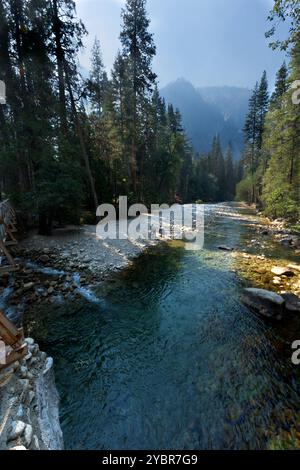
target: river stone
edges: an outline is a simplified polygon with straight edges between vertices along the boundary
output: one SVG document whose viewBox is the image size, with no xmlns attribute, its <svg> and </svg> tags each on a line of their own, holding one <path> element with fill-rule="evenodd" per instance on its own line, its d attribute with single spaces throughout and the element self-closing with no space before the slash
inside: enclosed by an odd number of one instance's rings
<svg viewBox="0 0 300 470">
<path fill-rule="evenodd" d="M 233 249 L 234 248 L 223 245 L 220 245 L 219 247 L 218 245 L 218 249 L 224 251 L 233 251 Z"/>
<path fill-rule="evenodd" d="M 289 268 L 293 270 L 299 271 L 300 273 L 300 265 L 290 264 L 289 263 L 288 268 Z"/>
<path fill-rule="evenodd" d="M 25 429 L 26 425 L 24 422 L 19 420 L 20 421 L 13 421 L 9 430 L 7 440 L 8 442 L 16 439 L 22 435 Z"/>
<path fill-rule="evenodd" d="M 285 275 L 286 276 L 294 276 L 294 273 L 287 267 L 273 267 L 271 270 L 271 272 L 277 276 L 281 276 Z"/>
<path fill-rule="evenodd" d="M 292 312 L 300 312 L 300 298 L 295 295 L 291 293 L 286 293 L 282 294 L 283 299 L 284 297 L 285 303 L 285 307 L 287 311 Z"/>
<path fill-rule="evenodd" d="M 24 291 L 28 291 L 32 289 L 33 289 L 34 285 L 34 284 L 33 282 L 29 282 L 29 283 L 23 285 L 23 287 Z"/>
<path fill-rule="evenodd" d="M 285 301 L 283 297 L 273 292 L 262 289 L 248 288 L 244 290 L 245 295 L 243 299 L 244 303 L 248 306 L 259 312 L 262 315 L 266 317 L 275 317 L 280 320 L 282 317 Z"/>
<path fill-rule="evenodd" d="M 9 449 L 11 451 L 27 451 L 27 449 L 23 446 L 16 446 Z"/>
<path fill-rule="evenodd" d="M 39 261 L 42 263 L 48 263 L 50 259 L 48 255 L 45 254 L 39 257 Z"/>
<path fill-rule="evenodd" d="M 25 428 L 24 435 L 25 444 L 28 448 L 29 447 L 32 441 L 33 433 L 33 429 L 31 425 L 27 424 Z"/>
</svg>

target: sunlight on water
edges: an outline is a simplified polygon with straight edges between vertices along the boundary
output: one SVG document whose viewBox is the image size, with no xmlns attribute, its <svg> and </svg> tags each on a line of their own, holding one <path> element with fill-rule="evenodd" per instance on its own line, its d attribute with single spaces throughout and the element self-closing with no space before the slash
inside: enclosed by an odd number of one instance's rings
<svg viewBox="0 0 300 470">
<path fill-rule="evenodd" d="M 232 269 L 233 257 L 216 249 L 219 244 L 237 245 L 248 235 L 242 220 L 233 209 L 220 206 L 209 206 L 207 210 L 207 233 L 204 251 L 192 252 L 184 250 L 180 242 L 159 245 L 140 256 L 131 267 L 99 285 L 98 289 L 81 300 L 57 306 L 40 307 L 28 322 L 29 329 L 45 350 L 54 356 L 57 382 L 61 397 L 61 417 L 66 447 L 81 449 L 257 449 L 267 447 L 269 440 L 283 429 L 287 429 L 296 421 L 300 403 L 298 370 L 291 367 L 290 357 L 283 352 L 280 329 L 265 323 L 244 307 L 239 299 L 243 285 Z"/>
</svg>

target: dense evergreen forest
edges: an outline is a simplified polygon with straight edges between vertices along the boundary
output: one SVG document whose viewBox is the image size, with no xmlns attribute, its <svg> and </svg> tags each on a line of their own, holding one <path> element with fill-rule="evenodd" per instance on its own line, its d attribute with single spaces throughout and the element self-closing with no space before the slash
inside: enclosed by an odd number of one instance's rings
<svg viewBox="0 0 300 470">
<path fill-rule="evenodd" d="M 74 0 L 0 0 L 0 79 L 6 84 L 7 102 L 0 109 L 0 197 L 10 197 L 21 211 L 33 220 L 39 221 L 40 233 L 50 234 L 53 220 L 76 223 L 93 221 L 96 207 L 103 202 L 117 203 L 119 195 L 128 195 L 129 202 L 159 203 L 233 200 L 238 181 L 238 198 L 252 202 L 260 202 L 270 216 L 296 218 L 299 177 L 299 106 L 293 105 L 291 84 L 300 74 L 300 47 L 298 27 L 299 9 L 296 1 L 275 1 L 274 16 L 294 15 L 295 30 L 285 47 L 292 46 L 292 57 L 290 71 L 284 65 L 279 72 L 275 92 L 270 101 L 268 92 L 266 74 L 254 89 L 245 127 L 246 148 L 242 161 L 235 164 L 230 143 L 224 156 L 217 134 L 213 140 L 211 150 L 207 155 L 196 155 L 183 128 L 180 112 L 160 96 L 157 77 L 151 66 L 156 50 L 146 10 L 146 0 L 128 0 L 122 12 L 121 46 L 110 74 L 104 69 L 100 43 L 96 38 L 92 53 L 89 79 L 82 78 L 78 61 L 78 54 L 87 31 L 76 15 L 76 6 Z"/>
<path fill-rule="evenodd" d="M 277 73 L 275 91 L 270 95 L 265 71 L 260 81 L 255 86 L 249 104 L 249 111 L 244 128 L 245 138 L 245 149 L 243 157 L 244 177 L 237 187 L 237 199 L 259 204 L 267 215 L 273 218 L 283 218 L 299 224 L 300 168 L 300 102 L 299 98 L 300 58 L 300 7 L 298 1 L 288 0 L 277 0 L 270 17 L 271 22 L 288 18 L 291 22 L 290 37 L 283 41 L 275 41 L 270 45 L 274 48 L 279 48 L 289 51 L 290 61 L 288 67 L 285 62 Z M 277 28 L 273 27 L 267 34 L 269 38 L 275 34 Z"/>
</svg>

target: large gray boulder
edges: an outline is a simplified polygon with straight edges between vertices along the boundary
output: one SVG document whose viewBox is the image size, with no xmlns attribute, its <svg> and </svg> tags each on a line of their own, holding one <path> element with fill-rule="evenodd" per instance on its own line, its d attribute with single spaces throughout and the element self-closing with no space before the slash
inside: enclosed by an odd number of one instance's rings
<svg viewBox="0 0 300 470">
<path fill-rule="evenodd" d="M 262 289 L 252 288 L 244 289 L 244 294 L 243 301 L 248 307 L 252 308 L 256 311 L 262 315 L 266 317 L 271 318 L 281 319 L 284 313 L 285 299 L 281 296 L 271 291 L 266 290 Z"/>
</svg>

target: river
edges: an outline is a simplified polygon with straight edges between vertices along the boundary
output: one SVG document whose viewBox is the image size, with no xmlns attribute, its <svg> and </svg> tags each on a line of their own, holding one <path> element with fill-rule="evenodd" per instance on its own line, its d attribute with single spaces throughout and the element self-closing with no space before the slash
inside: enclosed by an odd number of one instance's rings
<svg viewBox="0 0 300 470">
<path fill-rule="evenodd" d="M 34 311 L 27 320 L 31 333 L 40 344 L 41 348 L 54 357 L 57 386 L 61 396 L 61 420 L 66 449 L 266 449 L 277 435 L 299 426 L 300 395 L 299 390 L 299 369 L 291 364 L 291 356 L 285 336 L 286 327 L 265 321 L 246 308 L 241 301 L 241 292 L 246 282 L 236 272 L 236 262 L 232 255 L 218 250 L 218 245 L 243 246 L 255 236 L 255 223 L 249 224 L 253 215 L 249 210 L 223 205 L 206 207 L 205 249 L 198 251 L 187 251 L 180 242 L 164 243 L 151 248 L 137 258 L 133 265 L 100 284 L 89 298 L 41 307 Z M 282 248 L 270 242 L 262 249 L 268 257 L 283 257 Z M 300 339 L 300 331 L 298 327 L 294 339 Z"/>
</svg>

